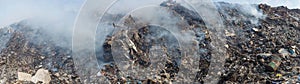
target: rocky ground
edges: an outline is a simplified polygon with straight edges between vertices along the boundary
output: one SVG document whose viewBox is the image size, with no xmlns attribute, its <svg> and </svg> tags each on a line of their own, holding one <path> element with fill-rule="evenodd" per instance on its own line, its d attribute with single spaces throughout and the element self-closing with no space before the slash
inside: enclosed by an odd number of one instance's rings
<svg viewBox="0 0 300 84">
<path fill-rule="evenodd" d="M 225 45 L 228 56 L 225 63 L 224 68 L 221 74 L 220 84 L 227 83 L 295 83 L 300 82 L 300 50 L 300 38 L 299 40 L 300 26 L 299 22 L 300 14 L 300 9 L 289 9 L 283 6 L 277 7 L 271 7 L 265 4 L 253 5 L 257 13 L 253 13 L 245 12 L 242 5 L 219 2 L 221 3 L 216 3 L 220 14 L 223 19 L 224 24 L 226 28 L 224 32 L 227 41 Z M 110 64 L 104 65 L 101 74 L 105 79 L 113 84 L 120 82 L 121 83 L 129 82 L 138 83 L 170 83 L 171 81 L 182 80 L 178 78 L 179 66 L 178 56 L 180 57 L 181 53 L 174 37 L 170 36 L 171 33 L 156 26 L 139 23 L 137 18 L 131 16 L 126 18 L 125 25 L 133 27 L 144 25 L 140 28 L 137 28 L 126 31 L 119 31 L 112 35 L 108 35 L 104 45 L 100 44 L 104 49 L 104 53 L 100 60 Z M 71 55 L 72 51 L 70 47 L 64 47 L 56 45 L 50 37 L 43 33 L 38 29 L 34 28 L 25 22 L 27 21 L 23 21 L 4 28 L 0 28 L 0 68 L 0 82 L 4 84 L 19 83 L 78 83 L 82 82 L 76 73 L 74 63 Z M 161 7 L 166 7 L 174 13 L 174 16 L 181 17 L 187 24 L 188 28 L 182 28 L 182 30 L 189 30 L 194 31 L 198 47 L 201 51 L 197 54 L 200 56 L 199 66 L 190 66 L 200 68 L 194 76 L 197 78 L 192 81 L 201 83 L 206 76 L 211 59 L 211 35 L 208 31 L 203 20 L 195 12 L 184 7 L 179 4 L 169 2 L 161 3 Z M 163 69 L 157 72 L 154 76 L 144 80 L 140 80 L 134 76 L 126 76 L 119 70 L 117 65 L 113 63 L 112 49 L 116 48 L 116 45 L 112 45 L 112 42 L 116 42 L 120 46 L 126 46 L 123 51 L 128 51 L 127 58 L 132 61 L 133 65 L 140 67 L 147 67 L 151 66 L 150 59 L 152 49 L 160 49 L 164 52 L 159 53 L 167 57 L 164 61 Z M 126 41 L 118 43 L 116 39 L 122 39 Z M 165 33 L 168 35 L 156 36 L 160 33 Z M 114 24 L 111 26 L 118 26 L 118 24 Z"/>
</svg>

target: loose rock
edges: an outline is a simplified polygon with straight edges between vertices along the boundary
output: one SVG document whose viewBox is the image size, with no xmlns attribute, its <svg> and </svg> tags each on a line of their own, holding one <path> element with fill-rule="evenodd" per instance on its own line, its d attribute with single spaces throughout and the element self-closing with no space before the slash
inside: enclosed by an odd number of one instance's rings
<svg viewBox="0 0 300 84">
<path fill-rule="evenodd" d="M 26 73 L 22 72 L 18 72 L 17 75 L 18 73 L 18 80 L 23 81 L 31 81 L 31 76 L 32 78 L 31 74 Z"/>
<path fill-rule="evenodd" d="M 40 81 L 46 84 L 50 84 L 49 83 L 51 80 L 50 74 L 49 74 L 48 70 L 43 69 L 39 69 L 34 76 L 33 76 L 31 81 L 35 83 L 36 83 Z"/>
</svg>

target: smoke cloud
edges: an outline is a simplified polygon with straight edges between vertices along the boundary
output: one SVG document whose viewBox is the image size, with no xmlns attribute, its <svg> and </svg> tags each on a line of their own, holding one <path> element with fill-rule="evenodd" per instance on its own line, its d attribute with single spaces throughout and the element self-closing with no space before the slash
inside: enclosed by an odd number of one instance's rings
<svg viewBox="0 0 300 84">
<path fill-rule="evenodd" d="M 300 6 L 300 0 L 241 0 L 243 1 L 239 0 L 212 0 L 216 2 L 217 2 L 221 1 L 233 3 L 246 4 L 261 4 L 259 3 L 267 4 L 273 6 L 287 6 L 289 8 L 294 9 L 298 8 L 299 10 Z"/>
<path fill-rule="evenodd" d="M 71 41 L 72 29 L 74 21 L 79 10 L 79 9 L 83 3 L 84 0 L 71 0 L 73 1 L 65 0 L 0 0 L 0 28 L 6 27 L 10 25 L 15 23 L 19 23 L 21 21 L 26 23 L 25 25 L 30 27 L 33 28 L 37 28 L 41 29 L 43 33 L 47 34 L 53 38 L 56 43 L 55 39 L 60 41 L 63 39 L 67 39 L 68 43 L 69 42 Z M 61 42 L 57 42 L 58 45 Z"/>
</svg>

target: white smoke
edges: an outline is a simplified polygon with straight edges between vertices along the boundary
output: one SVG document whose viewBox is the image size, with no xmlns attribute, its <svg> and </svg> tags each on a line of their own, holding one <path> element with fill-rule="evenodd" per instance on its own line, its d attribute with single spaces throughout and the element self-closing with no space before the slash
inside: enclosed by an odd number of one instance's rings
<svg viewBox="0 0 300 84">
<path fill-rule="evenodd" d="M 256 24 L 258 24 L 258 19 L 263 19 L 267 16 L 263 14 L 262 10 L 259 10 L 257 6 L 258 5 L 243 5 L 239 8 L 241 12 L 246 14 L 254 16 L 256 18 L 251 19 L 249 18 L 251 22 L 251 23 Z"/>
<path fill-rule="evenodd" d="M 232 3 L 247 4 L 258 4 L 262 3 L 263 4 L 267 4 L 273 6 L 273 7 L 278 6 L 286 6 L 291 9 L 295 9 L 298 8 L 299 10 L 300 6 L 300 0 L 212 0 L 216 2 L 222 1 Z"/>
<path fill-rule="evenodd" d="M 26 26 L 28 26 L 32 28 L 42 28 L 42 32 L 47 34 L 52 37 L 54 41 L 63 39 L 67 38 L 67 41 L 71 41 L 72 29 L 75 18 L 84 0 L 71 0 L 73 1 L 65 0 L 0 0 L 0 27 L 5 27 L 15 23 L 17 23 L 21 21 L 25 21 L 26 22 Z M 59 43 L 61 42 L 56 42 Z"/>
<path fill-rule="evenodd" d="M 0 0 L 0 9 L 2 13 L 0 13 L 0 26 L 6 26 L 18 21 L 22 20 L 26 18 L 36 17 L 40 17 L 47 20 L 55 20 L 60 19 L 65 17 L 63 16 L 68 16 L 68 14 L 70 14 L 75 15 L 78 10 L 83 0 L 75 0 L 71 1 L 63 0 L 21 0 Z"/>
<path fill-rule="evenodd" d="M 247 20 L 251 22 L 253 24 L 258 25 L 259 23 L 259 19 L 264 19 L 266 16 L 261 9 L 258 8 L 258 5 L 254 4 L 242 4 L 232 3 L 228 3 L 216 2 L 215 5 L 217 5 L 219 9 L 220 13 L 221 13 L 227 17 L 225 19 L 234 21 Z M 234 9 L 239 13 L 233 13 L 236 15 L 230 15 L 231 11 L 228 11 L 228 7 L 230 9 Z"/>
</svg>

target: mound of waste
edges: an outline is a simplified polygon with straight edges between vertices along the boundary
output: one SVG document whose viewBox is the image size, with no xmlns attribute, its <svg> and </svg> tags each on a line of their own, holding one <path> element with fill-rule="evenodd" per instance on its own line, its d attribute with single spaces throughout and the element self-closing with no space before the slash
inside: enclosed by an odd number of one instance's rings
<svg viewBox="0 0 300 84">
<path fill-rule="evenodd" d="M 103 44 L 97 44 L 96 50 L 99 63 L 103 66 L 99 73 L 99 81 L 106 81 L 112 83 L 125 83 L 129 82 L 134 83 L 166 83 L 182 81 L 197 82 L 203 83 L 204 80 L 209 71 L 210 62 L 212 57 L 211 33 L 218 33 L 225 34 L 226 44 L 222 46 L 226 48 L 225 64 L 224 69 L 220 73 L 220 78 L 219 83 L 293 83 L 300 82 L 300 41 L 299 37 L 300 29 L 300 9 L 289 9 L 283 6 L 275 7 L 271 7 L 265 4 L 253 5 L 243 5 L 220 2 L 215 3 L 225 26 L 225 32 L 212 32 L 208 30 L 204 22 L 198 13 L 180 4 L 173 2 L 164 2 L 159 5 L 168 9 L 173 18 L 181 18 L 178 20 L 184 24 L 176 24 L 175 26 L 179 27 L 180 31 L 191 31 L 194 37 L 193 43 L 198 46 L 185 46 L 179 44 L 175 34 L 165 29 L 158 26 L 145 23 L 139 18 L 130 15 L 125 18 L 124 23 L 126 27 L 124 28 L 118 24 L 110 23 L 111 27 L 123 29 L 107 36 Z M 72 51 L 70 46 L 61 46 L 57 45 L 49 34 L 44 34 L 42 29 L 36 28 L 25 20 L 0 29 L 0 68 L 0 83 L 74 83 L 85 82 L 85 80 L 80 78 L 76 73 L 75 66 L 72 57 Z M 181 57 L 184 53 L 181 52 L 181 47 L 187 47 L 190 49 L 198 49 L 197 54 L 200 58 L 198 66 L 190 66 L 186 65 L 187 68 L 198 68 L 191 71 L 197 73 L 190 76 L 195 79 L 189 80 L 184 80 L 178 75 L 181 64 Z M 158 70 L 150 71 L 151 75 L 146 77 L 146 79 L 141 77 L 137 74 L 131 75 L 126 74 L 120 69 L 157 67 L 151 65 L 157 65 Z M 127 59 L 132 66 L 119 66 L 114 62 L 117 55 L 124 55 L 126 56 L 118 59 Z M 123 15 L 110 15 L 111 17 L 121 19 Z M 164 56 L 166 59 L 158 59 L 154 56 Z M 194 61 L 192 57 L 185 60 Z M 36 75 L 37 71 L 41 76 Z M 125 29 L 128 27 L 133 27 L 130 29 Z M 66 42 L 68 45 L 72 42 Z M 99 43 L 96 38 L 96 43 Z M 40 77 L 35 79 L 31 78 Z"/>
</svg>

